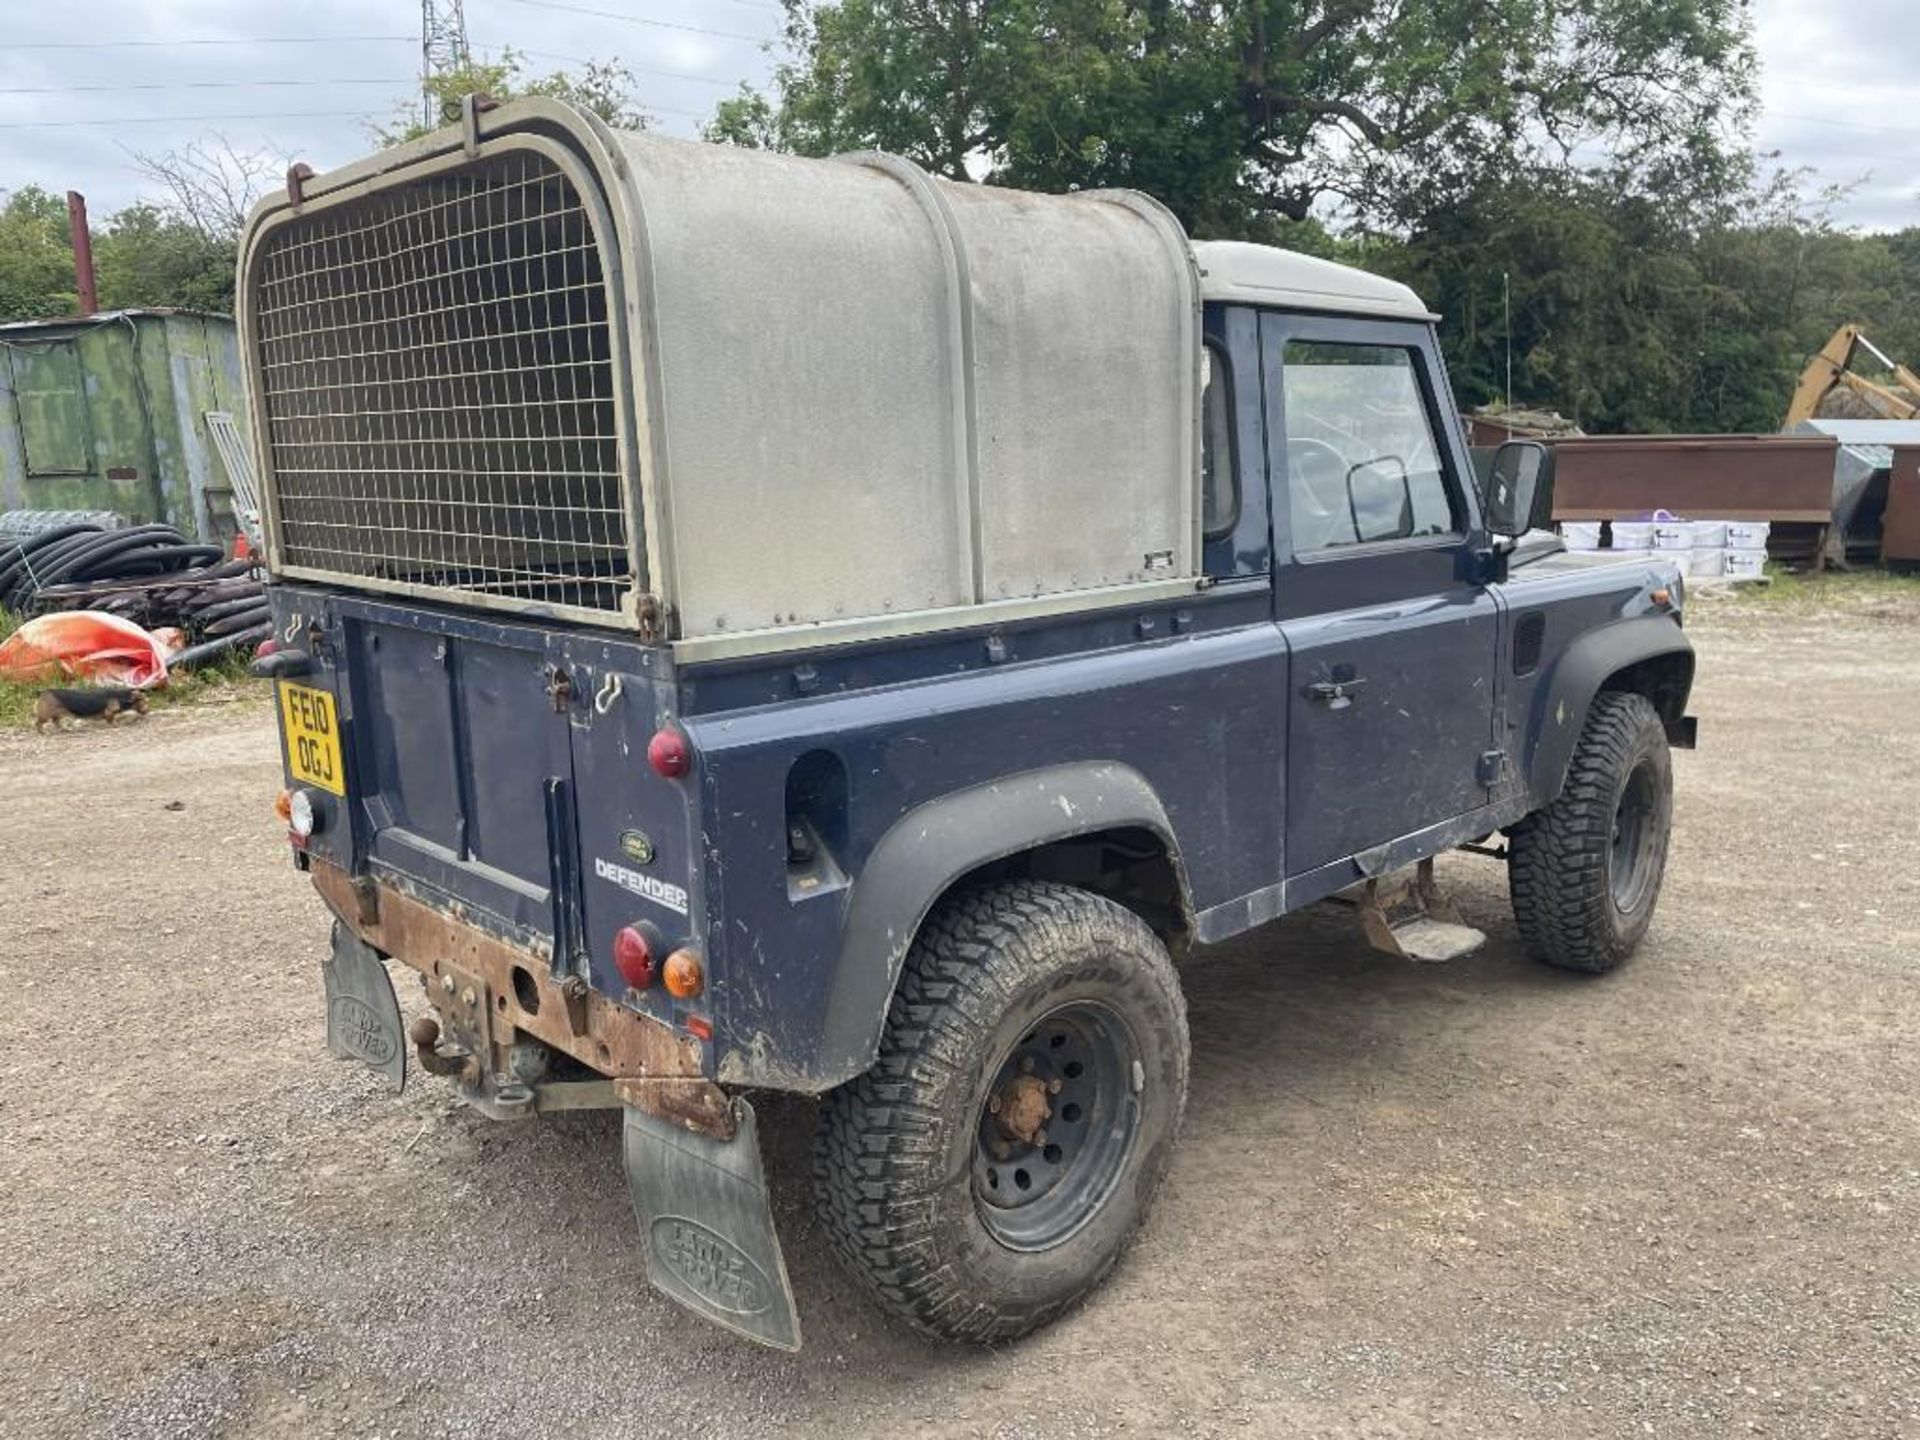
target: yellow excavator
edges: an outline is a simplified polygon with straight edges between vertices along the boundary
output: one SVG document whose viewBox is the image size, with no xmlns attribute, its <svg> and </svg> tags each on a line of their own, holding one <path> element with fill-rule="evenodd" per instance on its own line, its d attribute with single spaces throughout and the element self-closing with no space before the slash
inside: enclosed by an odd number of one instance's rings
<svg viewBox="0 0 1920 1440">
<path fill-rule="evenodd" d="M 1805 367 L 1797 385 L 1782 428 L 1789 431 L 1802 421 L 1815 418 L 1908 419 L 1920 418 L 1920 376 L 1887 356 L 1868 340 L 1857 323 L 1841 326 Z M 1889 385 L 1862 377 L 1849 368 L 1857 351 L 1864 348 L 1890 372 L 1894 383 Z"/>
</svg>

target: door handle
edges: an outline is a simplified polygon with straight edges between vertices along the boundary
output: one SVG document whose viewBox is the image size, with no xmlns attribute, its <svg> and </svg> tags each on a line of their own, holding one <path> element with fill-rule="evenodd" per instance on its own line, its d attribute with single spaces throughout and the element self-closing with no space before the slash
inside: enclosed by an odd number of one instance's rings
<svg viewBox="0 0 1920 1440">
<path fill-rule="evenodd" d="M 1326 705 L 1329 709 L 1336 710 L 1348 708 L 1352 703 L 1354 692 L 1366 683 L 1364 677 L 1354 677 L 1339 681 L 1320 681 L 1309 684 L 1305 691 L 1308 698 Z"/>
</svg>

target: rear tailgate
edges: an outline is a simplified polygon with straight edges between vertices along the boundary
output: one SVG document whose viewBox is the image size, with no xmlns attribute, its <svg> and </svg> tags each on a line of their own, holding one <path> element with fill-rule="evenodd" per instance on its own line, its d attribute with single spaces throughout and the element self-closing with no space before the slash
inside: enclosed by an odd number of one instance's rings
<svg viewBox="0 0 1920 1440">
<path fill-rule="evenodd" d="M 652 676 L 658 654 L 640 645 L 566 629 L 537 627 L 332 593 L 276 586 L 277 630 L 293 645 L 317 637 L 316 671 L 292 683 L 335 694 L 346 767 L 344 822 L 313 837 L 311 851 L 351 872 L 397 882 L 421 898 L 553 956 L 555 972 L 586 974 L 598 990 L 617 996 L 626 988 L 612 964 L 613 936 L 621 926 L 648 919 L 668 946 L 684 943 L 694 930 L 693 781 L 658 777 L 644 760 L 647 742 L 661 719 L 667 686 Z M 654 991 L 643 1008 L 666 1013 L 665 997 Z"/>
<path fill-rule="evenodd" d="M 566 894 L 571 839 L 566 833 L 572 772 L 569 730 L 562 666 L 546 657 L 542 633 L 485 624 L 485 636 L 422 623 L 428 616 L 350 616 L 342 623 L 350 715 L 346 726 L 366 861 L 547 939 L 566 938 L 563 904 L 578 904 Z"/>
</svg>

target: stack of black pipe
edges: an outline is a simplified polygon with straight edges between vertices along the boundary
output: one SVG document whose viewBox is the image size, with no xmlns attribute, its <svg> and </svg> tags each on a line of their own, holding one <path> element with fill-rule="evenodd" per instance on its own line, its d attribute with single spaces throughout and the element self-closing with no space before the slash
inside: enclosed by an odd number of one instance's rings
<svg viewBox="0 0 1920 1440">
<path fill-rule="evenodd" d="M 98 610 L 119 615 L 149 629 L 176 625 L 195 643 L 190 653 L 198 660 L 265 636 L 270 628 L 266 594 L 250 560 L 225 561 L 219 546 L 191 542 L 171 526 L 152 524 L 112 530 L 77 522 L 18 539 L 0 538 L 0 608 L 25 617 L 60 610 Z"/>
</svg>

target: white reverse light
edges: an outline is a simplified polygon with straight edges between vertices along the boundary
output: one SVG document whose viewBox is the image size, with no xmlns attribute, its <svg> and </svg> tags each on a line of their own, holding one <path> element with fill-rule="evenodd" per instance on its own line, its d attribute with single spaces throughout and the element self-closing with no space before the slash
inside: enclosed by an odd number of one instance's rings
<svg viewBox="0 0 1920 1440">
<path fill-rule="evenodd" d="M 316 808 L 312 792 L 306 789 L 296 789 L 291 798 L 288 821 L 292 833 L 303 839 L 310 837 L 319 826 L 319 814 Z"/>
</svg>

